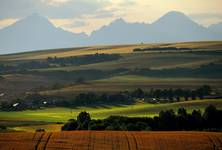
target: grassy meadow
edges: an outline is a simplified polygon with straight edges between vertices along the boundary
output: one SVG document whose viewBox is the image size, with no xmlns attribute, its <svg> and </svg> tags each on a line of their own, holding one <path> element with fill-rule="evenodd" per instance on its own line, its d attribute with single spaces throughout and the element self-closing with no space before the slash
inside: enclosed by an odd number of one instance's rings
<svg viewBox="0 0 222 150">
<path fill-rule="evenodd" d="M 203 111 L 206 107 L 211 104 L 222 110 L 222 99 L 215 100 L 211 99 L 209 100 L 200 100 L 181 102 L 176 103 L 160 104 L 139 103 L 132 105 L 127 105 L 109 106 L 87 107 L 81 107 L 69 109 L 70 108 L 45 108 L 37 110 L 30 110 L 11 112 L 0 112 L 0 125 L 4 125 L 8 126 L 10 130 L 15 131 L 19 131 L 34 132 L 38 129 L 42 128 L 49 132 L 57 132 L 61 130 L 62 124 L 72 118 L 76 118 L 81 111 L 85 111 L 89 112 L 93 119 L 103 119 L 113 115 L 116 116 L 122 115 L 120 116 L 139 117 L 153 117 L 159 114 L 160 110 L 165 110 L 172 109 L 176 112 L 178 108 L 185 107 L 190 114 L 194 109 Z"/>
<path fill-rule="evenodd" d="M 215 100 L 210 99 L 212 100 L 200 100 L 181 102 L 175 103 L 159 104 L 139 103 L 132 105 L 125 105 L 107 106 L 89 107 L 67 108 L 48 108 L 36 110 L 30 110 L 11 112 L 0 112 L 0 120 L 15 120 L 32 121 L 57 122 L 65 122 L 71 118 L 76 118 L 78 114 L 82 111 L 86 111 L 89 112 L 94 119 L 103 119 L 112 115 L 118 115 L 134 117 L 139 117 L 144 116 L 151 117 L 157 115 L 161 110 L 174 109 L 175 111 L 179 108 L 182 107 L 186 108 L 190 113 L 193 109 L 198 109 L 202 110 L 207 106 L 211 104 L 217 106 L 218 109 L 222 109 L 222 101 L 221 99 Z"/>
</svg>

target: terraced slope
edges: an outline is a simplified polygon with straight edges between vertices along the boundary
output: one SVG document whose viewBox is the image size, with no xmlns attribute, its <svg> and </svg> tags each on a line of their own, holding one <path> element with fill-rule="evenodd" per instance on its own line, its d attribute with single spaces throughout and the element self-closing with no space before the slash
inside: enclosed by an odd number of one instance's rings
<svg viewBox="0 0 222 150">
<path fill-rule="evenodd" d="M 113 132 L 107 131 L 101 132 L 80 131 L 70 132 L 46 133 L 14 133 L 0 134 L 0 150 L 27 150 L 31 149 L 40 150 L 64 150 L 62 149 L 71 150 L 94 150 L 92 149 L 99 150 L 218 150 L 222 149 L 222 133 L 193 132 Z"/>
</svg>

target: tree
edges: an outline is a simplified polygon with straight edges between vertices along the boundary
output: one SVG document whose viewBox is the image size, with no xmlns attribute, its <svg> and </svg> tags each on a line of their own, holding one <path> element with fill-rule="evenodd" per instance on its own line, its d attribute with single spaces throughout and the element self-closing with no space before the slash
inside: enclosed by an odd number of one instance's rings
<svg viewBox="0 0 222 150">
<path fill-rule="evenodd" d="M 101 130 L 105 130 L 105 126 L 102 121 L 98 120 L 91 120 L 88 126 L 88 130 L 97 130 L 97 131 Z"/>
<path fill-rule="evenodd" d="M 70 119 L 66 124 L 65 123 L 63 127 L 62 125 L 62 131 L 69 131 L 76 130 L 78 126 L 78 124 L 76 120 L 72 119 Z"/>
<path fill-rule="evenodd" d="M 85 111 L 83 112 L 82 112 L 77 116 L 78 130 L 87 130 L 88 129 L 88 125 L 91 120 L 90 114 Z"/>
<path fill-rule="evenodd" d="M 162 95 L 162 91 L 158 89 L 156 90 L 155 90 L 153 94 L 155 98 L 159 99 L 159 97 L 160 99 Z"/>
<path fill-rule="evenodd" d="M 192 115 L 191 113 L 192 118 L 193 119 L 188 121 L 191 121 L 192 125 L 192 128 L 195 129 L 202 129 L 203 127 L 203 121 L 202 117 L 201 112 L 200 110 L 193 110 Z"/>
<path fill-rule="evenodd" d="M 196 91 L 191 91 L 191 96 L 192 100 L 196 100 Z"/>
<path fill-rule="evenodd" d="M 177 101 L 180 101 L 180 99 L 183 95 L 183 90 L 179 89 L 176 89 L 174 92 L 174 93 L 176 97 Z"/>
<path fill-rule="evenodd" d="M 132 96 L 136 98 L 144 98 L 144 91 L 141 89 L 140 88 L 136 89 L 136 90 L 132 92 Z"/>
<path fill-rule="evenodd" d="M 204 96 L 210 95 L 210 94 L 212 91 L 211 87 L 207 85 L 205 85 L 201 87 L 196 90 L 197 94 L 200 99 L 204 99 Z"/>
<path fill-rule="evenodd" d="M 191 94 L 191 91 L 189 90 L 185 90 L 183 93 L 185 101 L 188 101 Z"/>
<path fill-rule="evenodd" d="M 187 112 L 185 108 L 179 108 L 178 111 L 177 119 L 178 123 L 176 124 L 178 124 L 178 128 L 182 130 L 184 130 L 188 128 L 188 116 Z"/>
<path fill-rule="evenodd" d="M 170 102 L 173 102 L 174 94 L 173 90 L 171 89 L 169 89 L 168 92 L 168 98 Z"/>
<path fill-rule="evenodd" d="M 197 95 L 199 98 L 200 99 L 204 99 L 204 92 L 202 88 L 200 88 L 196 90 Z"/>
<path fill-rule="evenodd" d="M 187 112 L 185 108 L 179 108 L 178 111 L 178 116 L 181 116 L 185 118 L 187 117 Z"/>
<path fill-rule="evenodd" d="M 0 104 L 0 106 L 1 110 L 8 111 L 9 111 L 11 107 L 10 103 L 6 101 L 2 101 Z"/>
<path fill-rule="evenodd" d="M 159 113 L 159 118 L 160 120 L 159 125 L 162 131 L 163 130 L 176 130 L 176 126 L 175 121 L 176 123 L 176 117 L 175 113 L 171 108 L 170 110 L 162 111 Z"/>
<path fill-rule="evenodd" d="M 221 120 L 222 111 L 216 109 L 216 107 L 212 105 L 209 105 L 205 110 L 204 115 L 203 113 L 203 118 L 205 122 L 206 127 L 209 128 L 218 128 L 222 126 L 222 118 Z"/>
<path fill-rule="evenodd" d="M 206 97 L 206 95 L 210 95 L 210 94 L 212 91 L 211 87 L 208 85 L 204 85 L 201 87 L 203 91 L 204 96 L 205 95 Z"/>
</svg>

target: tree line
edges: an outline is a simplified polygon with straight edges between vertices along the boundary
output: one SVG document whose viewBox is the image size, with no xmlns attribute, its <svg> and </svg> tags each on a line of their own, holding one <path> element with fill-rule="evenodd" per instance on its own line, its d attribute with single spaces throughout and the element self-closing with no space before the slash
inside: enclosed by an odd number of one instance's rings
<svg viewBox="0 0 222 150">
<path fill-rule="evenodd" d="M 0 74 L 1 74 L 18 71 L 25 71 L 29 69 L 40 69 L 54 67 L 62 66 L 77 65 L 75 66 L 102 62 L 117 60 L 121 58 L 122 57 L 118 54 L 108 54 L 100 53 L 102 54 L 97 53 L 96 54 L 84 55 L 80 56 L 62 57 L 64 58 L 52 57 L 48 57 L 48 58 L 44 60 L 34 61 L 29 61 L 21 63 L 19 63 L 15 65 L 9 65 L 2 63 L 0 63 Z"/>
<path fill-rule="evenodd" d="M 172 50 L 183 51 L 181 50 L 185 51 L 183 50 L 190 51 L 193 49 L 189 48 L 185 48 L 171 47 L 152 47 L 150 48 L 136 48 L 132 51 L 134 52 L 138 52 L 151 51 L 161 51 Z"/>
<path fill-rule="evenodd" d="M 84 130 L 101 130 L 124 131 L 185 131 L 183 130 L 189 131 L 193 130 L 218 131 L 222 131 L 222 111 L 217 109 L 215 106 L 209 105 L 211 106 L 206 107 L 202 115 L 201 110 L 193 110 L 192 113 L 187 113 L 187 110 L 184 108 L 179 108 L 176 114 L 172 109 L 160 112 L 158 116 L 152 118 L 146 117 L 136 117 L 132 118 L 120 116 L 111 116 L 105 119 L 101 119 L 97 120 L 91 118 L 89 113 L 85 112 L 81 112 L 77 117 L 77 119 L 70 119 L 62 128 L 63 131 Z"/>
<path fill-rule="evenodd" d="M 221 78 L 222 74 L 222 63 L 220 62 L 216 62 L 214 63 L 210 63 L 202 65 L 196 68 L 182 68 L 178 67 L 174 68 L 153 69 L 145 68 L 140 68 L 128 71 L 127 75 L 138 75 L 150 77 L 165 77 L 163 78 L 170 77 L 195 77 L 214 78 Z"/>
<path fill-rule="evenodd" d="M 102 54 L 97 53 L 92 55 L 75 56 L 59 58 L 55 57 L 49 57 L 47 58 L 47 62 L 53 64 L 58 64 L 63 66 L 64 65 L 80 65 L 96 63 L 108 61 L 118 60 L 121 56 L 118 54 L 108 54 L 100 53 Z"/>
<path fill-rule="evenodd" d="M 128 91 L 112 93 L 95 93 L 91 92 L 87 93 L 81 93 L 74 96 L 68 97 L 59 96 L 41 95 L 37 93 L 30 94 L 22 98 L 11 101 L 13 102 L 5 101 L 1 102 L 0 109 L 6 111 L 13 111 L 29 109 L 38 109 L 42 107 L 75 107 L 84 106 L 115 105 L 119 105 L 123 104 L 128 105 L 133 104 L 138 101 L 138 99 L 148 103 L 167 103 L 191 100 L 199 99 L 203 99 L 207 96 L 211 94 L 212 90 L 210 86 L 204 85 L 198 88 L 190 90 L 191 89 L 158 89 L 144 90 L 139 88 L 132 91 Z M 19 104 L 15 106 L 12 104 Z"/>
</svg>

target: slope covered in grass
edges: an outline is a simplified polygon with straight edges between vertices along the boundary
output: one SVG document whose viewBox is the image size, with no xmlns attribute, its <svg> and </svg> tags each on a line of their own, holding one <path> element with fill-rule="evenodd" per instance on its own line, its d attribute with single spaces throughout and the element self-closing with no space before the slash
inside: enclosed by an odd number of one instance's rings
<svg viewBox="0 0 222 150">
<path fill-rule="evenodd" d="M 60 121 L 64 122 L 72 118 L 76 118 L 77 115 L 82 111 L 86 111 L 90 113 L 92 117 L 96 119 L 100 119 L 108 117 L 112 115 L 117 115 L 133 117 L 149 116 L 151 117 L 156 115 L 162 110 L 173 109 L 176 111 L 178 108 L 183 107 L 187 109 L 189 113 L 190 112 L 194 109 L 198 109 L 202 110 L 210 104 L 215 106 L 219 109 L 222 109 L 222 99 L 217 99 L 219 100 L 201 100 L 182 102 L 175 103 L 161 104 L 154 104 L 140 103 L 133 105 L 125 105 L 109 106 L 87 107 L 71 108 L 73 109 L 65 108 L 51 108 L 35 110 L 18 111 L 14 112 L 0 112 L 0 120 L 24 120 L 35 121 L 56 122 L 60 122 Z"/>
</svg>

